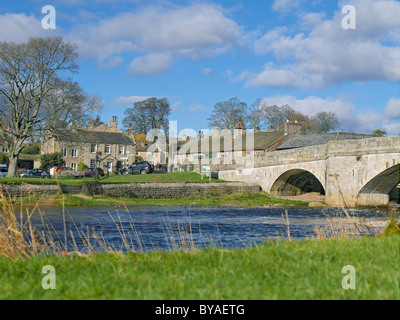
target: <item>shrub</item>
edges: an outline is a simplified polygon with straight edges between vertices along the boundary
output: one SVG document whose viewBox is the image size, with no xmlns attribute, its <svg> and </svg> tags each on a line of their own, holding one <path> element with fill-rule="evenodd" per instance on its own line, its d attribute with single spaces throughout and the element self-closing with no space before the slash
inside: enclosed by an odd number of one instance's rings
<svg viewBox="0 0 400 320">
<path fill-rule="evenodd" d="M 34 144 L 31 145 L 26 147 L 24 147 L 21 151 L 21 153 L 24 154 L 35 155 L 40 154 L 40 147 L 38 145 Z"/>
<path fill-rule="evenodd" d="M 86 195 L 89 196 L 98 195 L 103 194 L 103 190 L 102 186 L 100 182 L 84 182 L 82 185 L 81 192 Z"/>
<path fill-rule="evenodd" d="M 82 163 L 81 161 L 78 165 L 78 171 L 83 171 L 88 168 L 87 167 L 83 162 Z"/>
<path fill-rule="evenodd" d="M 62 153 L 60 152 L 55 152 L 57 153 L 45 154 L 41 155 L 40 160 L 41 158 L 41 167 L 47 169 L 53 166 L 62 166 L 62 165 L 65 161 L 62 157 Z"/>
<path fill-rule="evenodd" d="M 4 154 L 0 154 L 0 164 L 8 164 L 9 162 L 9 160 L 8 156 L 7 156 Z"/>
</svg>

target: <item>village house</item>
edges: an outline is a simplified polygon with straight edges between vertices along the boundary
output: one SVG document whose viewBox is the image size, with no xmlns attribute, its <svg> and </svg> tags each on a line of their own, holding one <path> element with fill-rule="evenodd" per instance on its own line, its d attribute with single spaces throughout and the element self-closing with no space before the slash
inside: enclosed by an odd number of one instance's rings
<svg viewBox="0 0 400 320">
<path fill-rule="evenodd" d="M 146 145 L 144 141 L 141 141 L 141 142 L 137 144 L 135 148 L 135 152 L 136 156 L 155 165 L 160 164 L 166 164 L 167 156 L 168 156 L 167 152 L 168 148 L 166 145 L 164 146 L 159 145 L 158 143 Z"/>
<path fill-rule="evenodd" d="M 42 154 L 61 152 L 62 156 L 65 160 L 65 166 L 70 167 L 77 171 L 79 163 L 83 163 L 86 167 L 95 168 L 97 159 L 97 166 L 110 173 L 116 170 L 119 170 L 128 166 L 134 162 L 135 154 L 135 140 L 130 127 L 127 134 L 117 128 L 117 118 L 115 115 L 110 122 L 110 126 L 102 124 L 98 126 L 94 126 L 91 120 L 86 128 L 72 128 L 68 130 L 57 140 L 54 138 L 48 140 L 42 144 L 41 151 Z"/>
<path fill-rule="evenodd" d="M 203 137 L 201 132 L 197 137 L 184 142 L 179 142 L 177 147 L 178 151 L 175 157 L 175 168 L 177 171 L 181 167 L 185 170 L 189 168 L 188 164 L 195 164 L 191 168 L 197 169 L 197 165 L 201 162 L 206 163 L 205 159 L 212 159 L 220 163 L 237 163 L 241 161 L 245 161 L 250 157 L 258 156 L 268 152 L 275 151 L 281 145 L 291 138 L 300 135 L 301 131 L 301 125 L 295 122 L 291 123 L 289 122 L 283 124 L 283 129 L 279 131 L 263 132 L 259 130 L 248 130 L 244 125 L 240 123 L 234 128 L 233 133 L 228 130 L 222 130 L 221 132 L 216 128 L 213 129 L 211 135 Z"/>
</svg>

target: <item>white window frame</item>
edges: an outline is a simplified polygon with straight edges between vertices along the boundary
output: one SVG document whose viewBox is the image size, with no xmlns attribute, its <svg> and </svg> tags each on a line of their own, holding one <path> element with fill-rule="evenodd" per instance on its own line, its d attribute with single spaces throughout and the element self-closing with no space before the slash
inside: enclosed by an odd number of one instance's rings
<svg viewBox="0 0 400 320">
<path fill-rule="evenodd" d="M 110 154 L 111 152 L 111 145 L 105 145 L 105 154 Z M 108 148 L 108 153 L 107 150 L 107 146 Z"/>
<path fill-rule="evenodd" d="M 76 158 L 78 157 L 78 149 L 71 149 L 71 157 Z"/>
<path fill-rule="evenodd" d="M 61 149 L 62 157 L 66 157 L 67 155 L 67 149 L 65 148 L 63 148 Z"/>
<path fill-rule="evenodd" d="M 125 145 L 119 145 L 119 149 L 118 154 L 120 155 L 124 155 L 125 153 Z M 121 150 L 122 148 L 122 152 Z"/>
<path fill-rule="evenodd" d="M 77 170 L 77 163 L 71 163 L 71 166 L 72 170 Z"/>
<path fill-rule="evenodd" d="M 91 152 L 92 153 L 96 153 L 98 148 L 97 144 L 91 144 L 91 150 L 90 148 Z M 93 149 L 93 145 L 94 147 L 94 152 Z"/>
</svg>

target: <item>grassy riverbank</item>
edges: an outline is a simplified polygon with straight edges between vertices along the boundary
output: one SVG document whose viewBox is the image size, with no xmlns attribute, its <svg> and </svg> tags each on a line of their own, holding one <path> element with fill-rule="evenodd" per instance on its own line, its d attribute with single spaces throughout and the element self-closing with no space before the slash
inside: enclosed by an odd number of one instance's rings
<svg viewBox="0 0 400 320">
<path fill-rule="evenodd" d="M 19 206 L 21 203 L 25 206 L 33 206 L 38 204 L 41 207 L 91 207 L 102 206 L 106 207 L 111 206 L 151 205 L 159 205 L 170 206 L 174 205 L 187 206 L 219 206 L 228 205 L 242 207 L 275 206 L 307 206 L 308 202 L 274 198 L 263 192 L 257 193 L 239 193 L 217 196 L 209 196 L 203 195 L 180 198 L 172 199 L 143 199 L 123 197 L 99 196 L 95 196 L 91 197 L 83 195 L 70 194 L 49 196 L 33 195 L 31 197 L 17 198 L 13 198 L 13 204 Z"/>
<path fill-rule="evenodd" d="M 172 173 L 158 174 L 157 173 L 144 175 L 113 175 L 101 177 L 98 181 L 103 184 L 136 183 L 210 183 L 208 176 L 202 180 L 201 175 L 194 172 L 170 172 Z M 59 177 L 58 179 L 52 178 L 48 179 L 32 178 L 9 178 L 5 177 L 0 179 L 0 184 L 10 184 L 15 185 L 24 184 L 47 185 L 55 185 L 58 183 L 61 185 L 80 185 L 85 182 L 95 181 L 95 178 L 75 178 Z M 212 183 L 219 182 L 226 182 L 222 180 L 213 178 L 211 180 Z"/>
<path fill-rule="evenodd" d="M 399 299 L 399 235 L 395 236 L 321 241 L 314 240 L 294 242 L 270 242 L 260 246 L 239 250 L 222 250 L 214 248 L 189 252 L 155 252 L 143 254 L 130 253 L 125 255 L 117 253 L 91 255 L 87 257 L 52 257 L 35 256 L 31 258 L 12 260 L 0 257 L 0 299 Z M 57 274 L 55 290 L 43 290 L 41 285 L 42 277 L 41 270 L 44 265 L 53 265 Z M 356 270 L 356 290 L 346 290 L 342 289 L 342 279 L 347 275 L 341 273 L 343 266 L 352 265 Z"/>
</svg>

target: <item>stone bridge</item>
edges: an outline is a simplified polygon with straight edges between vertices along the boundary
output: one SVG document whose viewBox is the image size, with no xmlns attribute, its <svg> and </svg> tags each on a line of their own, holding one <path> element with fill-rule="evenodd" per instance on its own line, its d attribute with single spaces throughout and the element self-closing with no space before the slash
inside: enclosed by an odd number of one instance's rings
<svg viewBox="0 0 400 320">
<path fill-rule="evenodd" d="M 212 171 L 218 171 L 219 178 L 229 181 L 237 181 L 258 183 L 264 191 L 274 196 L 297 195 L 309 192 L 318 192 L 325 195 L 325 202 L 330 205 L 345 205 L 352 207 L 359 205 L 387 205 L 390 199 L 398 200 L 399 196 L 397 187 L 400 179 L 400 137 L 381 137 L 358 140 L 345 140 L 330 141 L 328 144 L 288 150 L 271 152 L 255 158 L 254 163 L 247 163 L 231 165 L 212 165 Z"/>
</svg>

